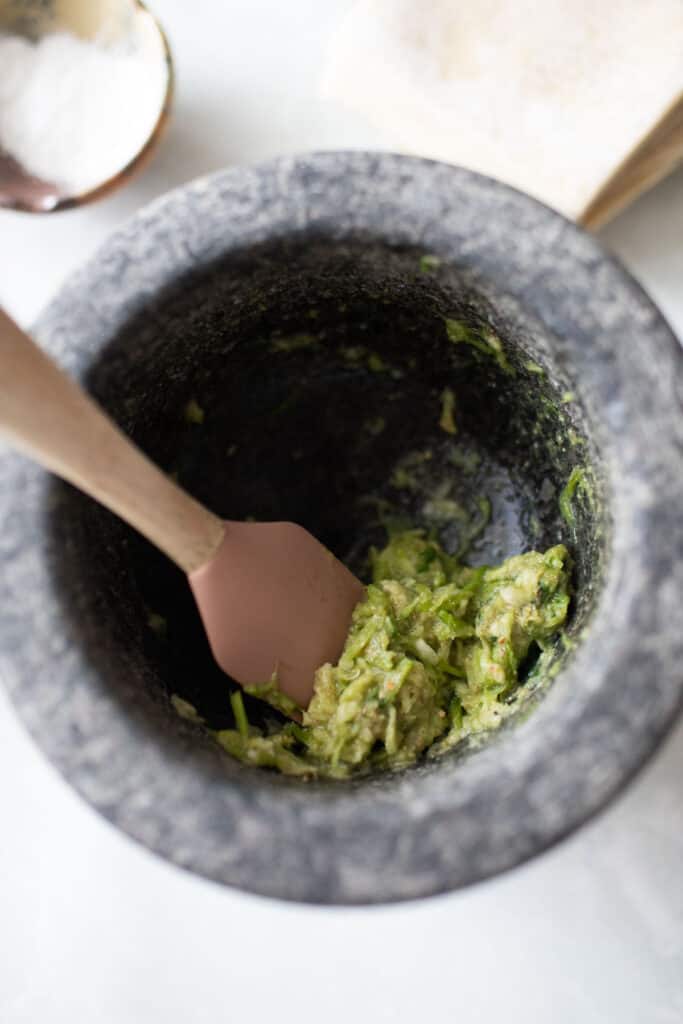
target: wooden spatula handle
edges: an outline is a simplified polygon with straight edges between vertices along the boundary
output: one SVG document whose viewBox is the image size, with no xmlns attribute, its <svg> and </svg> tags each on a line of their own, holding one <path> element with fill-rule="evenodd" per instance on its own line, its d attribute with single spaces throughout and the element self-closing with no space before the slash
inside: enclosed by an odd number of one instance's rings
<svg viewBox="0 0 683 1024">
<path fill-rule="evenodd" d="M 114 512 L 145 536 L 188 574 L 209 561 L 220 544 L 225 529 L 222 521 L 188 495 L 162 472 L 133 444 L 92 400 L 49 359 L 27 335 L 0 308 L 0 433 L 43 466 L 74 485 Z"/>
</svg>

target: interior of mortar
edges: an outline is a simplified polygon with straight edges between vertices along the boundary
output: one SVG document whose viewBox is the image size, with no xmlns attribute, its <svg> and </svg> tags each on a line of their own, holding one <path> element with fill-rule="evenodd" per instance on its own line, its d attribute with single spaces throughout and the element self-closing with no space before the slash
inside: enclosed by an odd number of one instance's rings
<svg viewBox="0 0 683 1024">
<path fill-rule="evenodd" d="M 253 247 L 179 281 L 150 301 L 96 357 L 87 375 L 87 386 L 141 447 L 195 496 L 224 518 L 299 521 L 366 579 L 368 548 L 385 542 L 387 520 L 435 530 L 448 550 L 468 547 L 463 559 L 472 564 L 495 564 L 511 554 L 566 542 L 573 557 L 573 598 L 567 635 L 579 637 L 595 602 L 601 576 L 606 514 L 600 499 L 599 457 L 578 395 L 568 393 L 569 382 L 530 336 L 523 336 L 462 279 L 457 267 L 370 239 L 353 243 L 293 238 Z M 173 693 L 190 702 L 212 727 L 231 726 L 230 682 L 213 663 L 184 576 L 151 546 L 99 506 L 62 484 L 54 484 L 61 494 L 52 517 L 57 576 L 77 639 L 97 669 L 154 728 L 160 740 L 195 729 L 173 714 L 169 699 Z M 502 355 L 449 339 L 446 320 L 490 333 L 501 341 Z M 592 487 L 575 492 L 569 524 L 561 514 L 559 497 L 575 466 L 587 467 Z M 444 388 L 455 395 L 455 435 L 440 426 Z M 275 714 L 247 697 L 247 716 L 257 725 Z M 527 694 L 540 694 L 545 686 L 529 663 Z M 570 656 L 571 644 L 557 643 L 553 672 Z M 187 414 L 188 403 L 197 403 L 201 417 Z M 227 771 L 257 771 L 233 764 Z M 492 514 L 484 526 L 487 502 Z"/>
</svg>

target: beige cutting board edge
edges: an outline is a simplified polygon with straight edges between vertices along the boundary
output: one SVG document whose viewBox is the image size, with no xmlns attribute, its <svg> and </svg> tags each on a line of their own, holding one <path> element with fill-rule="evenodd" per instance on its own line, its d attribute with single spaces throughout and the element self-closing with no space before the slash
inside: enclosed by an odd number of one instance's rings
<svg viewBox="0 0 683 1024">
<path fill-rule="evenodd" d="M 377 127 L 380 145 L 468 166 L 528 192 L 589 227 L 597 227 L 675 167 L 683 155 L 683 0 L 600 0 L 553 0 L 552 4 L 521 0 L 512 5 L 505 0 L 431 0 L 428 6 L 409 0 L 360 0 L 346 16 L 332 44 L 323 81 L 323 94 L 360 111 Z"/>
<path fill-rule="evenodd" d="M 683 92 L 681 92 L 649 134 L 640 142 L 598 192 L 577 219 L 585 228 L 596 229 L 606 223 L 640 195 L 674 170 L 683 160 Z"/>
</svg>

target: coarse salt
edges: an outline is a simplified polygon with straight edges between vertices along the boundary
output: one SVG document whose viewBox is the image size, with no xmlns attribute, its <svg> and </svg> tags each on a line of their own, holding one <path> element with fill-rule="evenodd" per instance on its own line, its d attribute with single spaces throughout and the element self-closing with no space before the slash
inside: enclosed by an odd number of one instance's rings
<svg viewBox="0 0 683 1024">
<path fill-rule="evenodd" d="M 69 194 L 80 194 L 95 188 L 123 169 L 141 150 L 154 129 L 164 103 L 168 81 L 168 71 L 161 48 L 156 54 L 147 47 L 136 47 L 131 41 L 107 46 L 63 32 L 47 35 L 35 43 L 16 35 L 0 35 L 0 146 L 29 173 Z"/>
</svg>

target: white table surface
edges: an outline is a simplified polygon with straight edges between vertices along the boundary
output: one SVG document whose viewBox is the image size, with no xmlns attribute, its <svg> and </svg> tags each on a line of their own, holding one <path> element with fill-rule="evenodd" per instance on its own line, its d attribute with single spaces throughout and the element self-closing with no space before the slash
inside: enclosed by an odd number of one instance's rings
<svg viewBox="0 0 683 1024">
<path fill-rule="evenodd" d="M 308 1022 L 411 1021 L 430 1014 L 462 1024 L 578 1024 L 679 1024 L 683 1019 L 683 729 L 680 724 L 639 777 L 609 810 L 559 847 L 510 874 L 452 896 L 387 908 L 340 910 L 287 905 L 220 888 L 168 866 L 107 825 L 69 789 L 28 739 L 0 690 L 0 804 L 4 816 L 0 853 L 0 1021 L 61 1024 L 199 1024 L 227 1020 Z M 392 146 L 360 120 L 315 98 L 325 46 L 348 0 L 157 0 L 153 5 L 168 30 L 178 69 L 178 96 L 172 125 L 159 154 L 142 178 L 121 193 L 90 208 L 44 219 L 0 212 L 0 299 L 27 326 L 66 276 L 125 218 L 159 192 L 223 165 L 313 148 Z M 683 173 L 679 173 L 638 202 L 603 235 L 653 296 L 683 337 Z"/>
</svg>

